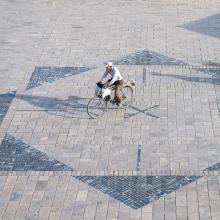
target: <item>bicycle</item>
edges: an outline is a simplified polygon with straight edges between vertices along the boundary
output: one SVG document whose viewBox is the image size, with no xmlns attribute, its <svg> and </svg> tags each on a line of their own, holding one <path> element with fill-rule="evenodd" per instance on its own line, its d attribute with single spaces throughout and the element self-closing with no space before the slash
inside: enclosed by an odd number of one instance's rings
<svg viewBox="0 0 220 220">
<path fill-rule="evenodd" d="M 96 85 L 95 96 L 89 100 L 88 104 L 87 105 L 87 112 L 90 117 L 94 119 L 96 119 L 100 117 L 106 113 L 108 109 L 108 104 L 109 102 L 113 102 L 113 100 L 111 97 L 112 91 L 116 91 L 115 90 L 116 87 L 113 85 L 107 88 L 100 82 L 99 81 Z M 135 82 L 133 81 L 129 81 L 125 83 L 124 82 L 122 89 L 122 95 L 123 99 L 122 101 L 122 105 L 126 107 L 132 104 L 133 100 L 133 87 L 135 86 Z"/>
</svg>

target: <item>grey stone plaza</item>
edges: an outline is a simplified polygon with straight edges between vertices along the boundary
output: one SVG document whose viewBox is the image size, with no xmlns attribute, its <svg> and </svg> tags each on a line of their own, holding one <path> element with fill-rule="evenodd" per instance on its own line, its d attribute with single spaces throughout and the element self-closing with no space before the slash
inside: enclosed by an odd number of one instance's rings
<svg viewBox="0 0 220 220">
<path fill-rule="evenodd" d="M 41 219 L 84 220 L 220 220 L 220 35 L 220 0 L 46 0 L 0 0 L 0 7 L 0 219 L 8 220 L 12 219 L 23 220 Z M 91 119 L 87 113 L 87 103 L 94 95 L 95 87 L 105 70 L 105 64 L 108 60 L 112 62 L 120 69 L 125 81 L 132 80 L 136 81 L 133 103 L 125 108 L 112 107 L 99 119 Z"/>
</svg>

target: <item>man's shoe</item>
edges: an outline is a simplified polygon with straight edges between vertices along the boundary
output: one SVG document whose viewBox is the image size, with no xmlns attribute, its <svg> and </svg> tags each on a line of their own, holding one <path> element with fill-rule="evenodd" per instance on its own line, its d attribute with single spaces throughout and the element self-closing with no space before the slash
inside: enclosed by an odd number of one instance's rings
<svg viewBox="0 0 220 220">
<path fill-rule="evenodd" d="M 117 103 L 117 108 L 118 108 L 122 109 L 123 108 L 122 103 Z"/>
</svg>

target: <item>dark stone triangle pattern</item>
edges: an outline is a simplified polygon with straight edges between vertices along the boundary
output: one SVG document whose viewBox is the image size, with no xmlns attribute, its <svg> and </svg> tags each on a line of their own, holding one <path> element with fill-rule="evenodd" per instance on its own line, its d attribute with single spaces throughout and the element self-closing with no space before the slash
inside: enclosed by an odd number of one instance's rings
<svg viewBox="0 0 220 220">
<path fill-rule="evenodd" d="M 110 61 L 112 62 L 116 65 L 187 65 L 187 64 L 173 58 L 168 57 L 158 53 L 146 50 L 142 50 L 144 51 L 141 51 L 128 55 L 112 60 Z"/>
<path fill-rule="evenodd" d="M 20 140 L 8 134 L 6 134 L 0 146 L 0 170 L 9 171 L 26 171 L 30 170 L 37 171 L 70 171 L 73 169 L 68 166 L 60 162 L 55 159 L 48 156 L 42 152 L 24 143 Z"/>
<path fill-rule="evenodd" d="M 35 67 L 34 72 L 33 72 L 28 84 L 26 88 L 26 90 L 34 88 L 45 84 L 46 83 L 51 83 L 57 80 L 59 80 L 69 76 L 71 76 L 76 75 L 93 69 L 95 68 L 81 67 L 45 67 L 37 66 L 39 67 Z"/>
<path fill-rule="evenodd" d="M 210 75 L 214 77 L 219 77 L 220 75 L 220 67 L 218 66 L 215 67 L 211 66 L 212 67 L 206 66 L 208 67 L 204 67 L 196 68 L 196 70 Z"/>
<path fill-rule="evenodd" d="M 220 171 L 220 163 L 217 163 L 207 168 L 206 170 L 213 171 Z"/>
<path fill-rule="evenodd" d="M 207 17 L 194 21 L 184 24 L 178 27 L 180 27 L 186 29 L 190 31 L 196 32 L 201 34 L 206 35 L 220 39 L 220 14 L 215 14 L 217 15 L 214 15 Z"/>
<path fill-rule="evenodd" d="M 200 176 L 77 176 L 76 178 L 93 187 L 107 194 L 117 200 L 121 202 L 134 209 L 140 208 L 151 202 L 184 186 L 200 178 Z"/>
<path fill-rule="evenodd" d="M 15 92 L 11 92 L 11 93 L 0 94 L 0 126 L 2 122 L 7 113 L 11 103 L 16 94 Z"/>
</svg>

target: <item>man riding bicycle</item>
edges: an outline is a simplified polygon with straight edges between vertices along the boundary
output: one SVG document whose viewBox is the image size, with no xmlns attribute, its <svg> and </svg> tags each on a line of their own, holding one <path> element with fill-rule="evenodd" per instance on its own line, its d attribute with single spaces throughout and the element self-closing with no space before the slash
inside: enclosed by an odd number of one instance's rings
<svg viewBox="0 0 220 220">
<path fill-rule="evenodd" d="M 123 77 L 121 75 L 119 69 L 114 66 L 112 62 L 108 62 L 106 66 L 106 70 L 104 74 L 101 79 L 101 82 L 103 82 L 107 77 L 109 73 L 111 77 L 112 78 L 108 80 L 103 84 L 107 87 L 111 87 L 109 86 L 115 85 L 116 89 L 115 90 L 115 96 L 113 102 L 117 104 L 119 106 L 123 99 L 122 94 L 123 81 Z"/>
<path fill-rule="evenodd" d="M 87 105 L 87 112 L 90 117 L 94 119 L 96 119 L 100 117 L 106 113 L 108 109 L 108 102 L 116 103 L 119 108 L 123 101 L 123 109 L 125 106 L 125 108 L 131 105 L 133 101 L 133 87 L 135 86 L 135 82 L 131 80 L 130 80 L 125 83 L 123 82 L 123 78 L 120 73 L 118 69 L 110 62 L 108 62 L 106 66 L 106 70 L 103 76 L 102 77 L 100 82 L 96 83 L 95 94 L 89 101 Z M 111 90 L 114 91 L 115 89 L 115 96 L 113 100 L 111 100 Z M 108 80 L 106 79 L 108 75 L 112 78 Z M 102 82 L 104 81 L 105 83 Z M 110 88 L 105 88 L 108 87 Z"/>
</svg>

